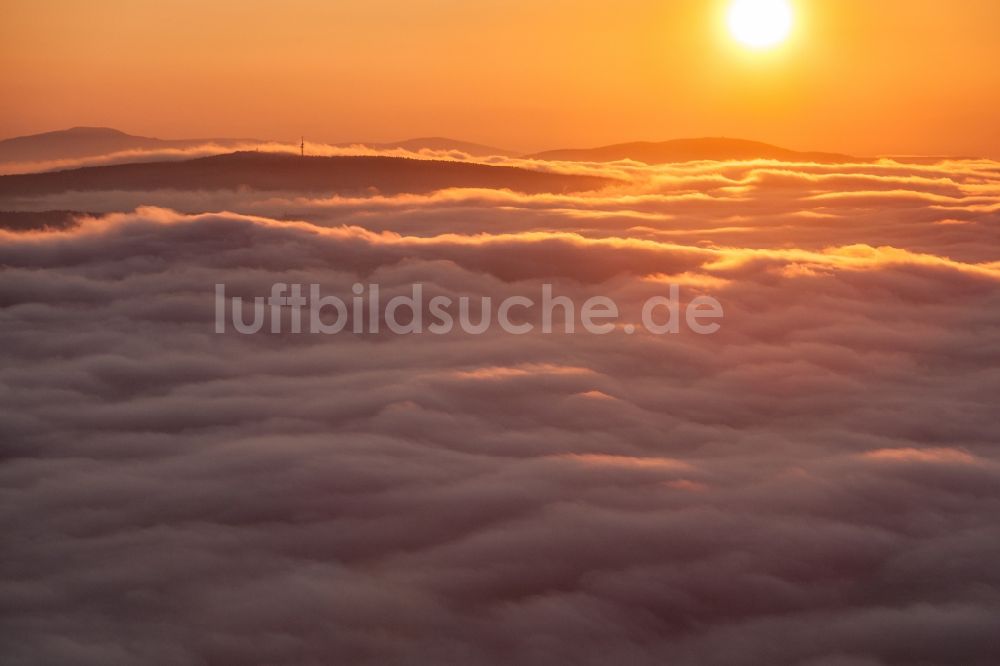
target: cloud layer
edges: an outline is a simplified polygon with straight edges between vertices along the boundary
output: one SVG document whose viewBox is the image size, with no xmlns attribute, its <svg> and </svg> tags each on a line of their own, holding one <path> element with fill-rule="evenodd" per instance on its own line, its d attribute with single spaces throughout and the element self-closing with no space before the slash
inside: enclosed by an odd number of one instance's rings
<svg viewBox="0 0 1000 666">
<path fill-rule="evenodd" d="M 84 217 L 72 229 L 0 233 L 0 447 L 4 545 L 0 648 L 9 664 L 608 664 L 870 666 L 881 664 L 995 665 L 1000 659 L 994 635 L 1000 604 L 1000 461 L 996 399 L 1000 392 L 1000 164 L 980 161 L 907 164 L 886 162 L 844 166 L 769 163 L 547 164 L 545 168 L 629 178 L 630 186 L 588 195 L 524 195 L 507 191 L 449 190 L 421 196 L 320 197 L 248 192 L 69 193 L 22 204 L 23 208 L 125 211 Z M 316 283 L 349 299 L 351 284 L 378 282 L 385 294 L 404 293 L 417 281 L 432 295 L 536 296 L 543 281 L 580 302 L 598 293 L 616 299 L 626 319 L 673 281 L 686 299 L 709 293 L 726 307 L 722 331 L 715 335 L 503 335 L 215 335 L 213 286 L 225 282 L 231 294 L 265 295 L 274 282 Z"/>
</svg>

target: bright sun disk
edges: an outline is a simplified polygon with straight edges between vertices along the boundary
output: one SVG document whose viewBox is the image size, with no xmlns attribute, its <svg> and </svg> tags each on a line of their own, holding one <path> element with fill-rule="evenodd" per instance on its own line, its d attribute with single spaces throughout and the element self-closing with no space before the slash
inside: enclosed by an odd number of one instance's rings
<svg viewBox="0 0 1000 666">
<path fill-rule="evenodd" d="M 787 0 L 733 0 L 728 13 L 728 25 L 731 33 L 736 40 L 751 48 L 762 48 L 776 45 L 786 39 L 791 30 L 793 19 L 792 8 Z"/>
</svg>

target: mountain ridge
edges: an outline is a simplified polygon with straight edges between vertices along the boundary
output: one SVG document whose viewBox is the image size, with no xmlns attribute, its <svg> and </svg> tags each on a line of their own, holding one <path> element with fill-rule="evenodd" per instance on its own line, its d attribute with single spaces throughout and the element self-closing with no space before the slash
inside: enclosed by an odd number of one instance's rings
<svg viewBox="0 0 1000 666">
<path fill-rule="evenodd" d="M 478 143 L 438 136 L 428 136 L 389 142 L 344 142 L 333 145 L 343 148 L 361 145 L 374 150 L 443 151 L 460 151 L 475 157 L 502 156 L 555 161 L 609 162 L 629 159 L 650 164 L 707 160 L 729 160 L 772 159 L 797 162 L 843 163 L 869 160 L 845 154 L 819 151 L 797 151 L 758 141 L 725 137 L 682 138 L 663 141 L 635 141 L 588 148 L 554 149 L 523 155 L 518 152 Z M 215 138 L 165 139 L 128 134 L 115 128 L 95 126 L 76 126 L 71 128 L 16 137 L 0 140 L 0 163 L 25 163 L 90 158 L 131 150 L 181 149 L 212 144 L 231 149 L 269 142 L 251 138 Z"/>
<path fill-rule="evenodd" d="M 293 154 L 242 151 L 192 159 L 80 167 L 39 173 L 0 175 L 0 199 L 44 195 L 68 191 L 209 190 L 233 190 L 245 187 L 256 190 L 372 194 L 426 193 L 453 187 L 508 189 L 527 193 L 574 192 L 596 189 L 619 182 L 611 178 L 553 173 L 512 166 L 489 165 L 463 161 L 425 160 L 386 156 L 301 156 Z"/>
<path fill-rule="evenodd" d="M 94 126 L 76 126 L 71 128 L 9 138 L 0 140 L 0 163 L 41 162 L 65 159 L 79 159 L 99 156 L 131 150 L 182 149 L 213 143 L 230 148 L 258 141 L 254 139 L 226 138 L 164 139 L 133 135 L 114 128 Z"/>
</svg>

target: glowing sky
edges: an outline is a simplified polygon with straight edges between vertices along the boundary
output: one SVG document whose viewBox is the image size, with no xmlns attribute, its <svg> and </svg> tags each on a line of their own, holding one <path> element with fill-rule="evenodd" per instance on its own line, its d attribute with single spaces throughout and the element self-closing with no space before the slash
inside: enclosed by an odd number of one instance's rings
<svg viewBox="0 0 1000 666">
<path fill-rule="evenodd" d="M 861 153 L 946 153 L 1000 155 L 1000 130 L 995 120 L 1000 97 L 999 3 L 992 0 L 795 0 L 796 23 L 788 41 L 774 49 L 755 53 L 736 43 L 725 28 L 725 0 L 550 0 L 343 0 L 134 2 L 122 0 L 4 0 L 0 25 L 0 137 L 81 125 L 106 125 L 135 133 L 172 137 L 236 135 L 289 140 L 302 134 L 324 141 L 390 140 L 423 135 L 446 135 L 523 150 L 705 135 L 739 136 L 801 148 Z"/>
</svg>

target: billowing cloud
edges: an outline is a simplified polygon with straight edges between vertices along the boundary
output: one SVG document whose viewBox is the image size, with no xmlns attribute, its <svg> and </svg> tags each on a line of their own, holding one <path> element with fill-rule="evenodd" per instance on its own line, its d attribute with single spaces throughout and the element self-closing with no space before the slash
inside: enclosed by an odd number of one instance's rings
<svg viewBox="0 0 1000 666">
<path fill-rule="evenodd" d="M 26 208 L 92 211 L 71 228 L 0 232 L 0 451 L 4 544 L 0 649 L 10 664 L 520 664 L 753 665 L 996 664 L 1000 658 L 994 635 L 1000 604 L 1000 530 L 999 376 L 1000 270 L 997 239 L 1000 170 L 980 161 L 907 164 L 885 161 L 866 165 L 717 164 L 567 166 L 632 179 L 630 187 L 577 195 L 451 189 L 424 195 L 350 197 L 250 192 L 68 193 L 21 204 Z M 275 282 L 317 284 L 347 300 L 353 283 L 377 283 L 388 298 L 421 283 L 428 295 L 538 298 L 543 282 L 579 303 L 596 294 L 614 298 L 625 322 L 636 321 L 643 302 L 678 283 L 683 301 L 710 294 L 726 308 L 721 330 L 713 335 L 611 332 L 450 335 L 214 333 L 214 285 L 224 282 L 230 295 L 264 296 Z"/>
</svg>

